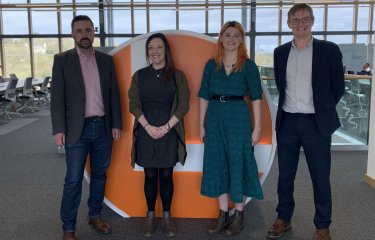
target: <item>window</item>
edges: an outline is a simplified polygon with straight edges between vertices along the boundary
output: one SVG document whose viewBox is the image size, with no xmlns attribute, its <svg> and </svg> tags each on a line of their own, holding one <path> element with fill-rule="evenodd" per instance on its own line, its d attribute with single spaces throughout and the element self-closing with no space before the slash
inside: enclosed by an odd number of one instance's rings
<svg viewBox="0 0 375 240">
<path fill-rule="evenodd" d="M 240 8 L 227 8 L 229 9 L 224 9 L 224 23 L 228 21 L 236 21 L 243 24 L 245 29 L 247 29 L 250 27 L 246 24 L 242 23 L 242 13 Z M 245 14 L 247 13 L 245 10 Z M 220 27 L 219 29 L 216 31 L 219 31 Z"/>
<path fill-rule="evenodd" d="M 164 30 L 176 29 L 176 12 L 177 11 L 168 9 L 169 10 L 163 10 L 158 9 L 154 10 L 150 10 L 150 32 Z"/>
<path fill-rule="evenodd" d="M 131 39 L 132 38 L 106 38 L 106 46 L 115 47 L 119 46 L 124 43 Z"/>
<path fill-rule="evenodd" d="M 255 61 L 257 65 L 264 66 L 272 66 L 273 64 L 273 52 L 274 50 L 277 46 L 277 36 L 257 36 L 256 39 L 255 48 L 256 52 L 255 57 Z"/>
<path fill-rule="evenodd" d="M 4 39 L 4 43 L 3 48 L 4 46 L 5 66 L 5 75 L 8 76 L 12 73 L 15 73 L 19 79 L 23 79 L 31 76 L 30 57 L 29 39 L 25 38 L 10 38 L 8 39 Z"/>
<path fill-rule="evenodd" d="M 256 9 L 256 15 L 257 19 L 256 24 L 256 31 L 261 32 L 277 32 L 278 30 L 278 16 L 279 16 L 278 12 L 278 8 L 272 8 L 268 7 L 266 8 L 262 8 Z M 284 20 L 286 24 L 286 20 L 282 19 Z"/>
<path fill-rule="evenodd" d="M 201 23 L 205 23 L 205 11 L 201 10 L 182 10 L 180 11 L 179 28 L 180 30 L 184 30 L 193 31 L 201 33 L 205 33 L 205 25 Z M 215 30 L 218 31 L 220 30 Z"/>
<path fill-rule="evenodd" d="M 109 33 L 131 33 L 131 17 L 130 10 L 126 10 L 123 9 L 119 10 L 114 10 L 113 13 L 113 32 L 108 31 L 108 28 L 106 31 Z"/>
<path fill-rule="evenodd" d="M 32 33 L 35 34 L 56 34 L 58 33 L 57 28 L 57 15 L 55 10 L 49 9 L 49 11 L 33 11 L 32 14 Z"/>
<path fill-rule="evenodd" d="M 338 44 L 343 43 L 352 43 L 352 35 L 327 35 L 327 40 L 330 41 L 331 41 Z"/>
<path fill-rule="evenodd" d="M 63 11 L 59 14 L 61 14 L 61 33 L 64 34 L 71 34 L 71 22 L 73 18 L 73 12 L 67 11 Z"/>
<path fill-rule="evenodd" d="M 28 28 L 28 24 L 27 10 L 25 9 L 17 9 L 17 11 L 13 11 L 8 9 L 6 10 L 2 10 L 3 22 L 3 33 L 6 34 L 28 34 L 29 32 Z"/>
<path fill-rule="evenodd" d="M 369 10 L 370 8 L 368 6 L 364 7 L 363 6 L 358 8 L 358 20 L 357 31 L 366 30 L 364 31 L 369 30 Z"/>
<path fill-rule="evenodd" d="M 74 39 L 72 38 L 63 38 L 62 41 L 62 51 L 66 51 L 70 49 L 74 48 Z"/>
<path fill-rule="evenodd" d="M 219 9 L 213 9 L 208 11 L 208 32 L 210 33 L 214 33 L 219 32 L 220 29 L 222 24 L 221 23 L 221 10 Z"/>
<path fill-rule="evenodd" d="M 353 30 L 353 6 L 343 6 L 339 5 L 341 6 L 329 6 L 328 9 L 328 15 L 327 30 L 330 31 L 349 31 Z M 337 20 L 340 19 L 340 21 Z M 341 16 L 346 16 L 344 17 Z"/>
<path fill-rule="evenodd" d="M 51 76 L 52 66 L 54 55 L 59 52 L 58 45 L 58 40 L 54 38 L 36 38 L 34 39 L 33 40 L 34 59 L 35 71 L 35 77 L 38 78 L 43 78 L 49 76 Z"/>
<path fill-rule="evenodd" d="M 142 34 L 147 33 L 147 23 L 146 14 L 146 10 L 142 9 L 138 9 L 134 10 L 134 30 L 136 34 Z"/>
</svg>

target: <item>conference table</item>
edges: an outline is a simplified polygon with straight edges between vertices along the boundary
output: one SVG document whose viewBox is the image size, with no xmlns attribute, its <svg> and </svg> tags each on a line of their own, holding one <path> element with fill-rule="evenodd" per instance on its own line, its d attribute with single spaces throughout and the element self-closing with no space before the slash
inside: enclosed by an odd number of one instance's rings
<svg viewBox="0 0 375 240">
<path fill-rule="evenodd" d="M 6 82 L 0 83 L 0 94 L 3 94 L 5 91 L 9 82 L 8 81 L 4 81 Z M 15 88 L 19 89 L 22 89 L 24 85 L 25 79 L 19 79 L 17 83 L 17 87 Z M 34 86 L 41 85 L 43 83 L 43 79 L 33 79 L 32 84 Z"/>
</svg>

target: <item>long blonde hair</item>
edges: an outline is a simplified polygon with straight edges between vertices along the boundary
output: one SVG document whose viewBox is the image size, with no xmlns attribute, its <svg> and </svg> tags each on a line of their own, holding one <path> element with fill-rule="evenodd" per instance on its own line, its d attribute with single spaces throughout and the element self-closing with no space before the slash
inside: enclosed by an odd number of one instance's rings
<svg viewBox="0 0 375 240">
<path fill-rule="evenodd" d="M 238 48 L 237 59 L 235 64 L 233 68 L 233 72 L 237 72 L 242 70 L 245 64 L 246 59 L 250 58 L 249 57 L 247 51 L 247 49 L 245 43 L 245 32 L 243 27 L 239 22 L 235 21 L 227 21 L 222 27 L 219 34 L 218 39 L 216 46 L 216 51 L 214 59 L 216 64 L 216 69 L 219 70 L 223 65 L 224 53 L 224 49 L 221 40 L 224 32 L 227 28 L 232 27 L 237 28 L 241 34 L 241 35 L 243 39 Z"/>
</svg>

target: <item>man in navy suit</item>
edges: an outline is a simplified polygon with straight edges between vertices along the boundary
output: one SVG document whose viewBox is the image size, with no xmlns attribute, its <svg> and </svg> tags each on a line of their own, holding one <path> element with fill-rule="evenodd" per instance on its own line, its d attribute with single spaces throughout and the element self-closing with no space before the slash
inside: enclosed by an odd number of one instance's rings
<svg viewBox="0 0 375 240">
<path fill-rule="evenodd" d="M 94 50 L 92 44 L 94 40 L 94 25 L 88 16 L 79 15 L 74 18 L 71 25 L 73 37 L 75 42 L 75 48 L 60 54 L 55 55 L 52 72 L 51 108 L 52 128 L 55 141 L 58 146 L 65 146 L 67 169 L 60 212 L 64 232 L 63 240 L 75 240 L 75 229 L 77 214 L 81 198 L 83 173 L 87 156 L 90 155 L 90 192 L 88 201 L 89 213 L 89 223 L 98 233 L 107 234 L 111 232 L 111 227 L 101 218 L 102 201 L 103 203 L 106 181 L 106 172 L 110 164 L 112 141 L 117 141 L 120 137 L 122 122 L 119 93 L 113 60 L 111 56 Z"/>
<path fill-rule="evenodd" d="M 279 238 L 292 227 L 291 222 L 295 204 L 293 196 L 295 175 L 297 170 L 301 145 L 303 147 L 313 185 L 315 209 L 314 223 L 316 228 L 313 239 L 326 240 L 330 239 L 329 227 L 331 222 L 332 205 L 330 181 L 331 157 L 331 135 L 341 126 L 336 109 L 336 105 L 344 93 L 344 78 L 342 56 L 338 46 L 334 43 L 313 38 L 311 30 L 314 22 L 314 15 L 311 7 L 306 4 L 296 4 L 288 11 L 288 25 L 293 33 L 293 40 L 275 49 L 274 54 L 274 68 L 275 78 L 279 94 L 279 99 L 276 123 L 276 131 L 279 167 L 278 192 L 279 202 L 276 210 L 278 215 L 276 220 L 268 231 L 267 237 L 271 239 Z"/>
</svg>

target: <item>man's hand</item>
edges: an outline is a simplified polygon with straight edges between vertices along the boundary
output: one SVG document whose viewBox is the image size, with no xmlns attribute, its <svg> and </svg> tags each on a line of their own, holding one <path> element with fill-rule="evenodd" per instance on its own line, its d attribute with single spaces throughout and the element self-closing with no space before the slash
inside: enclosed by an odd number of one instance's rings
<svg viewBox="0 0 375 240">
<path fill-rule="evenodd" d="M 113 130 L 112 128 L 112 135 L 113 141 L 118 141 L 120 139 L 121 135 L 121 130 L 119 129 L 114 128 Z"/>
<path fill-rule="evenodd" d="M 58 133 L 54 135 L 55 144 L 59 147 L 63 147 L 65 144 L 65 133 L 61 132 L 63 133 Z"/>
</svg>

